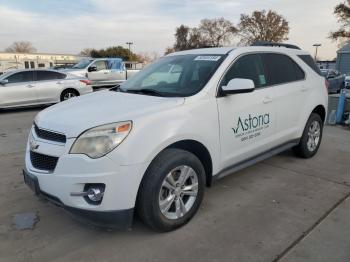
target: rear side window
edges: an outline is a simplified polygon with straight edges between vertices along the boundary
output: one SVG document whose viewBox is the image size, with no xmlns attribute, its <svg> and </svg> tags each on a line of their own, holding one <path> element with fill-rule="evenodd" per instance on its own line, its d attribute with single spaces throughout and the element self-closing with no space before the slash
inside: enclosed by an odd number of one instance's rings
<svg viewBox="0 0 350 262">
<path fill-rule="evenodd" d="M 316 64 L 313 58 L 309 55 L 298 55 L 299 58 L 303 60 L 303 62 L 304 62 L 314 71 L 321 76 L 323 76 L 323 75 L 319 68 Z"/>
<path fill-rule="evenodd" d="M 285 55 L 279 54 L 263 54 L 264 63 L 267 69 L 268 73 L 268 81 L 269 85 L 277 85 L 297 81 L 303 80 L 305 78 L 305 74 L 301 68 L 289 57 Z"/>
<path fill-rule="evenodd" d="M 36 71 L 36 80 L 39 81 L 51 80 L 58 79 L 62 79 L 66 78 L 66 75 L 58 72 L 50 71 Z"/>
<path fill-rule="evenodd" d="M 223 82 L 222 80 L 221 86 L 226 86 L 230 80 L 237 78 L 248 79 L 253 80 L 256 88 L 263 87 L 267 85 L 267 79 L 261 55 L 257 54 L 249 54 L 251 55 L 246 55 L 238 59 L 229 70 L 224 77 Z"/>
<path fill-rule="evenodd" d="M 25 82 L 29 82 L 33 81 L 33 71 L 23 71 L 25 72 L 21 72 L 15 73 L 6 78 L 7 79 L 9 83 L 16 83 Z"/>
</svg>

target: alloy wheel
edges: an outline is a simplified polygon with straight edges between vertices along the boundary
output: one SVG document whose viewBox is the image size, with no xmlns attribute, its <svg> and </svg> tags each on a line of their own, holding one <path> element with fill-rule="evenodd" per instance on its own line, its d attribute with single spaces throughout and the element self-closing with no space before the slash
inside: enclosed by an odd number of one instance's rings
<svg viewBox="0 0 350 262">
<path fill-rule="evenodd" d="M 159 194 L 159 207 L 162 214 L 167 218 L 173 220 L 179 219 L 188 213 L 194 204 L 196 200 L 198 192 L 198 175 L 191 167 L 183 165 L 185 166 L 180 166 L 174 169 L 168 173 L 163 181 Z"/>
</svg>

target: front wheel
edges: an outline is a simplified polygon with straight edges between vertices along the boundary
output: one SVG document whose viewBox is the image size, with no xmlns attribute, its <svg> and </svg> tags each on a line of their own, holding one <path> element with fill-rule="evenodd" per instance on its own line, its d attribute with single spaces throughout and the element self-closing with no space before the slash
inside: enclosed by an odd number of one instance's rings
<svg viewBox="0 0 350 262">
<path fill-rule="evenodd" d="M 308 120 L 299 143 L 296 147 L 293 148 L 294 152 L 299 156 L 303 158 L 310 158 L 314 156 L 317 152 L 320 146 L 322 138 L 323 128 L 323 123 L 321 118 L 318 114 L 312 113 Z"/>
<path fill-rule="evenodd" d="M 140 186 L 137 203 L 137 208 L 140 218 L 148 225 L 156 231 L 165 232 L 173 230 L 186 224 L 196 213 L 202 201 L 204 192 L 205 182 L 205 172 L 203 166 L 198 158 L 190 152 L 179 149 L 166 149 L 152 162 L 145 175 Z"/>
</svg>

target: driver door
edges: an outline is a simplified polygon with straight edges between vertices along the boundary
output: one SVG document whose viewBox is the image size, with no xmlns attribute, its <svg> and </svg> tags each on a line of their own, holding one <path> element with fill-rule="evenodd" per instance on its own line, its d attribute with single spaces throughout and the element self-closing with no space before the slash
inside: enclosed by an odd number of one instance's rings
<svg viewBox="0 0 350 262">
<path fill-rule="evenodd" d="M 220 86 L 226 86 L 230 80 L 237 78 L 254 80 L 255 90 L 249 93 L 243 93 L 221 96 L 217 98 L 217 102 L 219 114 L 220 128 L 221 154 L 221 159 L 222 169 L 232 166 L 266 151 L 274 146 L 274 136 L 276 125 L 275 100 L 275 96 L 273 87 L 268 87 L 267 78 L 267 74 L 260 54 L 249 54 L 238 58 L 224 76 Z"/>
<path fill-rule="evenodd" d="M 95 83 L 96 84 L 100 83 L 103 81 L 104 81 L 108 80 L 110 72 L 110 71 L 107 67 L 107 65 L 106 60 L 97 60 L 92 64 L 88 67 L 91 68 L 95 67 L 96 69 L 96 71 L 94 71 L 88 72 L 88 79 L 92 81 L 94 86 Z"/>
</svg>

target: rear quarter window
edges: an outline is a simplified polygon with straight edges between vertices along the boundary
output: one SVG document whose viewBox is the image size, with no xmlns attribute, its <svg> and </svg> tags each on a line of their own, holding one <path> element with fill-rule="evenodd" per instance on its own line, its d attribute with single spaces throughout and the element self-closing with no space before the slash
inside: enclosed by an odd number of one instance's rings
<svg viewBox="0 0 350 262">
<path fill-rule="evenodd" d="M 325 74 L 321 72 L 321 71 L 315 62 L 313 58 L 309 55 L 298 55 L 299 58 L 305 63 L 315 72 L 321 76 L 324 76 Z"/>
</svg>

